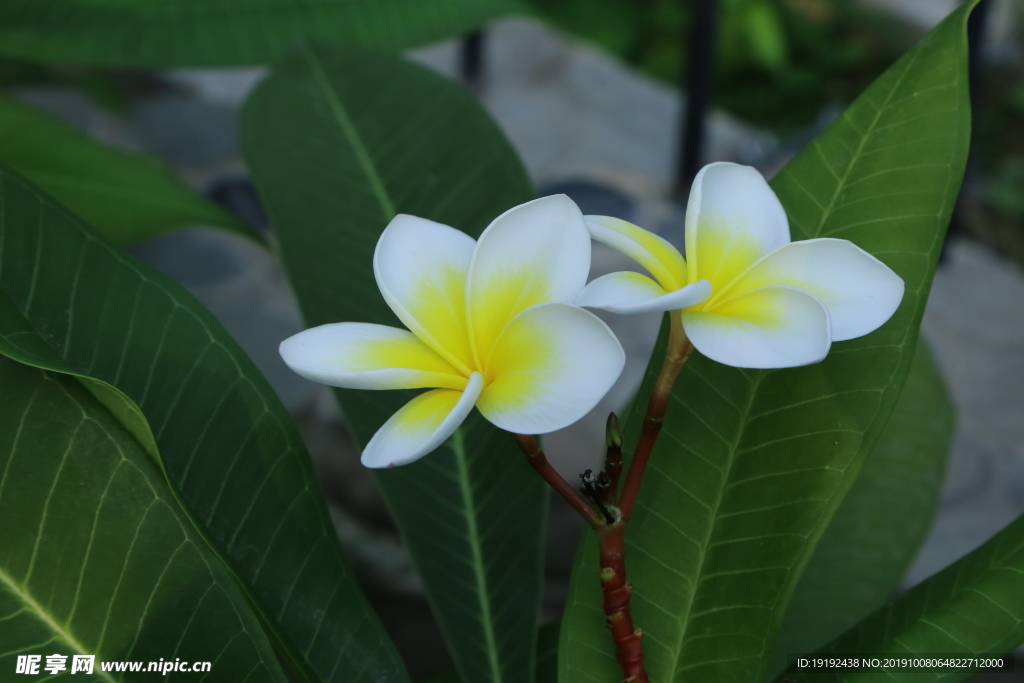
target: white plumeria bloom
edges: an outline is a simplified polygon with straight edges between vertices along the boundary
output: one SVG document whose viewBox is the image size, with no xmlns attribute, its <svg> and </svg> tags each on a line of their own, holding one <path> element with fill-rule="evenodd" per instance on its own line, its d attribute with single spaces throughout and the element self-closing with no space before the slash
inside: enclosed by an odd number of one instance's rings
<svg viewBox="0 0 1024 683">
<path fill-rule="evenodd" d="M 446 441 L 476 405 L 486 419 L 511 433 L 540 434 L 560 429 L 580 419 L 604 396 L 623 370 L 624 352 L 611 330 L 594 315 L 570 304 L 585 285 L 590 265 L 590 238 L 581 212 L 566 195 L 547 197 L 513 208 L 493 221 L 477 241 L 453 228 L 409 215 L 397 215 L 380 236 L 373 258 L 375 279 L 386 302 L 408 330 L 367 323 L 336 323 L 308 329 L 284 341 L 279 351 L 288 366 L 303 377 L 332 386 L 362 389 L 432 389 L 411 400 L 384 424 L 363 450 L 362 464 L 374 468 L 406 464 L 424 456 Z"/>
<path fill-rule="evenodd" d="M 577 305 L 625 313 L 679 310 L 684 331 L 696 349 L 705 355 L 727 365 L 750 368 L 781 368 L 815 363 L 825 358 L 832 342 L 865 336 L 885 323 L 897 309 L 904 292 L 904 282 L 885 264 L 847 240 L 826 238 L 791 242 L 787 217 L 780 202 L 760 173 L 753 168 L 730 163 L 712 163 L 701 170 L 693 182 L 685 217 L 686 259 L 669 242 L 626 221 L 600 216 L 586 216 L 592 238 L 623 252 L 648 270 L 654 279 L 634 272 L 615 272 L 592 281 L 576 299 Z"/>
</svg>

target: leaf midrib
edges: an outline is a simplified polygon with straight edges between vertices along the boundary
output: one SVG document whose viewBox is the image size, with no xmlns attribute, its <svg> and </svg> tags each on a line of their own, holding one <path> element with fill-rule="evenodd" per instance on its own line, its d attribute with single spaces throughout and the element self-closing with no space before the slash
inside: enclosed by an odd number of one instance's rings
<svg viewBox="0 0 1024 683">
<path fill-rule="evenodd" d="M 711 522 L 702 544 L 700 558 L 694 578 L 694 587 L 690 594 L 685 610 L 681 617 L 682 627 L 675 653 L 675 661 L 673 669 L 676 678 L 685 668 L 678 667 L 682 660 L 681 656 L 691 622 L 690 615 L 698 593 L 711 539 L 715 534 L 719 518 L 719 511 L 724 498 L 731 472 L 736 460 L 738 449 L 747 425 L 747 418 L 753 405 L 760 384 L 770 371 L 759 371 L 749 393 L 749 398 L 742 412 L 740 421 L 741 427 L 737 432 L 736 437 L 730 447 L 730 451 L 728 467 L 723 474 L 723 485 L 720 489 L 711 514 Z"/>
<path fill-rule="evenodd" d="M 390 221 L 397 213 L 376 167 L 361 139 L 345 107 L 337 93 L 332 86 L 323 66 L 308 43 L 303 43 L 301 49 L 325 98 L 345 136 L 352 148 L 381 208 L 386 221 Z"/>
<path fill-rule="evenodd" d="M 296 646 L 288 635 L 284 633 L 280 621 L 267 614 L 263 603 L 256 597 L 253 586 L 237 571 L 228 551 L 214 540 L 204 525 L 184 499 L 176 484 L 168 473 L 161 457 L 156 462 L 179 509 L 191 524 L 193 529 L 204 542 L 208 550 L 223 563 L 224 568 L 245 598 L 268 638 L 291 666 L 290 670 L 304 681 L 311 682 L 320 680 L 306 654 L 300 654 Z M 120 392 L 116 385 L 97 378 L 74 367 L 68 359 L 65 348 L 56 348 L 44 332 L 38 328 L 27 313 L 30 302 L 23 307 L 4 288 L 0 287 L 0 294 L 10 302 L 12 309 L 19 313 L 32 333 L 56 353 L 66 366 L 47 360 L 9 357 L 19 362 L 79 379 L 83 378 L 102 383 Z M 0 266 L 3 262 L 4 206 L 5 194 L 2 190 L 6 182 L 17 177 L 4 172 L 4 167 L 0 164 Z M 98 240 L 82 228 L 75 219 L 72 224 L 85 238 L 106 248 L 114 253 L 119 254 L 116 249 Z M 43 207 L 47 198 L 30 184 L 21 184 Z M 146 446 L 132 430 L 122 425 L 133 440 L 146 452 Z M 38 262 L 33 270 L 32 283 L 33 291 L 38 278 Z M 123 395 L 143 417 L 144 415 L 138 405 L 129 396 Z M 133 310 L 130 321 L 133 326 L 137 317 Z M 37 262 L 41 251 L 37 243 L 36 256 Z M 120 261 L 130 267 L 130 261 Z M 41 242 L 42 229 L 38 231 Z M 151 428 L 146 418 L 147 427 Z"/>
<path fill-rule="evenodd" d="M 917 52 L 912 52 L 903 70 L 899 75 L 882 104 L 877 108 L 874 119 L 865 131 L 861 135 L 861 139 L 855 151 L 851 154 L 850 161 L 841 179 L 836 175 L 837 181 L 835 191 L 827 206 L 821 207 L 822 211 L 819 222 L 813 237 L 819 237 L 822 233 L 824 227 L 835 206 L 843 188 L 847 185 L 850 174 L 861 158 L 866 142 L 873 134 L 883 114 L 891 103 L 892 98 L 902 84 L 905 78 L 918 58 Z M 823 154 L 816 138 L 813 144 L 819 155 L 823 155 L 822 162 L 831 172 L 832 169 L 824 158 Z"/>
<path fill-rule="evenodd" d="M 472 491 L 469 485 L 469 475 L 462 427 L 459 427 L 451 438 L 451 449 L 455 456 L 458 469 L 458 480 L 467 522 L 467 533 L 472 555 L 472 565 L 475 578 L 485 640 L 487 645 L 486 653 L 491 672 L 491 680 L 495 683 L 503 681 L 500 663 L 497 658 L 497 646 L 494 632 L 487 578 L 484 570 L 480 539 L 476 521 L 476 514 Z"/>
<path fill-rule="evenodd" d="M 863 152 L 865 146 L 887 109 L 894 95 L 917 59 L 917 55 L 913 54 L 891 88 L 885 100 L 878 106 L 872 122 L 860 136 L 860 141 L 852 154 L 842 177 L 836 176 L 836 186 L 828 205 L 822 207 L 821 215 L 813 237 L 820 235 L 840 195 Z M 680 669 L 681 655 L 691 621 L 690 616 L 695 599 L 700 589 L 700 580 L 707 557 L 708 544 L 713 536 L 718 522 L 718 515 L 724 496 L 724 485 L 717 498 L 712 512 L 711 523 L 703 545 L 695 579 L 695 587 L 691 594 L 681 619 L 683 626 L 678 642 L 676 653 L 676 664 L 674 669 L 677 676 L 684 668 Z M 740 419 L 740 428 L 730 450 L 729 464 L 724 477 L 726 483 L 736 460 L 736 452 L 748 424 L 747 419 L 760 385 L 768 372 L 761 371 L 751 389 L 747 404 Z M 815 141 L 815 146 L 820 152 L 820 148 Z M 765 649 L 762 642 L 762 657 Z"/>
<path fill-rule="evenodd" d="M 472 491 L 469 485 L 469 474 L 462 426 L 451 437 L 450 446 L 458 466 L 458 480 L 467 526 L 467 538 L 471 551 L 472 568 L 474 575 L 488 662 L 493 683 L 500 683 L 504 680 L 499 659 L 486 574 L 481 549 L 481 543 Z M 342 131 L 353 150 L 377 200 L 386 221 L 390 221 L 397 213 L 381 177 L 359 134 L 337 92 L 333 88 L 322 64 L 309 44 L 302 44 L 303 53 L 326 100 Z"/>
<path fill-rule="evenodd" d="M 48 628 L 79 654 L 86 655 L 90 654 L 86 648 L 69 632 L 62 626 L 11 577 L 4 569 L 0 567 L 0 582 L 11 592 Z M 111 683 L 120 683 L 101 669 L 97 669 L 94 674 Z"/>
</svg>

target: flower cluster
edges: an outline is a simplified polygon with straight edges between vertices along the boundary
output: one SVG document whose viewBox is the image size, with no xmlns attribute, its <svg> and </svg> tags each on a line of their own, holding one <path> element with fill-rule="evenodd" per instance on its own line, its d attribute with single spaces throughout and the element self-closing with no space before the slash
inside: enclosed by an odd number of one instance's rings
<svg viewBox="0 0 1024 683">
<path fill-rule="evenodd" d="M 583 215 L 567 196 L 545 197 L 512 209 L 493 221 L 477 241 L 453 228 L 412 216 L 398 215 L 381 234 L 374 256 L 374 274 L 384 299 L 407 329 L 363 323 L 337 323 L 306 330 L 281 343 L 283 360 L 301 376 L 333 386 L 366 389 L 428 389 L 400 409 L 371 439 L 361 458 L 368 467 L 398 466 L 421 458 L 447 440 L 476 405 L 484 417 L 502 429 L 521 434 L 543 434 L 569 425 L 591 410 L 617 379 L 625 363 L 622 348 L 608 327 L 584 307 L 626 314 L 668 310 L 679 316 L 688 339 L 704 356 L 729 365 L 751 368 L 780 368 L 819 362 L 833 343 L 869 334 L 892 316 L 903 297 L 903 281 L 880 261 L 847 240 L 823 239 L 791 242 L 786 212 L 762 176 L 755 169 L 726 162 L 705 166 L 694 182 L 686 212 L 686 258 L 666 240 L 617 218 Z M 585 284 L 590 266 L 591 238 L 622 251 L 650 273 L 614 272 Z"/>
<path fill-rule="evenodd" d="M 384 299 L 408 330 L 363 323 L 337 323 L 306 330 L 283 342 L 279 351 L 287 364 L 300 375 L 332 386 L 366 389 L 432 388 L 406 404 L 376 434 L 363 451 L 362 462 L 370 468 L 406 464 L 426 455 L 450 436 L 476 405 L 485 418 L 507 431 L 529 434 L 547 433 L 572 424 L 593 408 L 620 375 L 625 361 L 621 346 L 607 326 L 592 313 L 571 305 L 586 283 L 590 265 L 590 237 L 580 209 L 566 196 L 552 196 L 518 206 L 494 220 L 477 241 L 454 228 L 407 215 L 398 215 L 381 234 L 374 255 L 374 274 Z"/>
</svg>

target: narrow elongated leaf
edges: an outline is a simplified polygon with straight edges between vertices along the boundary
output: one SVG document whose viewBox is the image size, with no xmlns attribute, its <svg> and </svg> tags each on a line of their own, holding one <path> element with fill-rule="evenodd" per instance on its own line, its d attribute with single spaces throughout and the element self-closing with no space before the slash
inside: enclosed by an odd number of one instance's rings
<svg viewBox="0 0 1024 683">
<path fill-rule="evenodd" d="M 897 313 L 880 330 L 859 339 L 835 344 L 826 361 L 809 367 L 771 371 L 739 370 L 695 356 L 686 365 L 674 390 L 666 424 L 652 459 L 627 536 L 629 579 L 637 586 L 633 598 L 635 623 L 645 631 L 645 651 L 652 680 L 721 680 L 756 683 L 766 677 L 778 628 L 796 583 L 815 546 L 875 444 L 896 401 L 911 364 L 920 321 L 942 239 L 962 177 L 969 132 L 965 28 L 970 3 L 953 14 L 868 89 L 843 115 L 798 156 L 772 182 L 788 214 L 794 239 L 832 237 L 849 239 L 890 265 L 906 282 L 906 295 Z M 599 604 L 595 542 L 588 537 L 581 547 L 561 637 L 560 672 L 566 680 L 612 682 L 618 674 Z M 628 418 L 634 444 L 641 415 Z"/>
<path fill-rule="evenodd" d="M 824 648 L 821 653 L 863 653 L 885 655 L 926 654 L 1004 655 L 1024 641 L 1024 519 L 1023 515 L 976 550 L 881 609 Z M 884 682 L 911 683 L 956 683 L 972 679 L 981 667 L 973 664 L 962 667 L 943 667 L 931 672 L 910 672 L 894 667 L 883 670 L 867 668 L 840 672 L 805 669 L 788 672 L 802 683 L 837 681 L 852 683 Z"/>
<path fill-rule="evenodd" d="M 896 590 L 924 540 L 938 506 L 955 424 L 955 410 L 927 345 L 919 342 L 904 389 L 882 434 L 858 478 L 821 539 L 792 596 L 776 646 L 776 672 L 785 667 L 788 653 L 813 652 L 883 605 Z"/>
<path fill-rule="evenodd" d="M 536 683 L 557 683 L 557 652 L 560 622 L 551 622 L 541 627 L 538 633 L 537 644 Z M 453 671 L 431 678 L 428 683 L 465 683 L 459 676 L 457 671 Z"/>
<path fill-rule="evenodd" d="M 113 411 L 73 377 L 40 370 L 0 356 L 0 384 L 4 391 L 0 422 L 0 609 L 0 669 L 6 677 L 15 674 L 18 655 L 42 655 L 38 673 L 45 673 L 46 655 L 65 655 L 64 673 L 72 672 L 73 655 L 95 655 L 94 680 L 117 681 L 127 677 L 120 673 L 103 673 L 102 661 L 211 662 L 209 677 L 220 680 L 287 681 L 255 615 L 231 574 L 184 513 L 153 458 L 120 417 L 137 411 L 120 393 L 107 389 L 103 400 L 113 404 Z"/>
<path fill-rule="evenodd" d="M 498 16 L 520 10 L 514 0 L 272 0 L 165 0 L 161 2 L 126 0 L 7 0 L 0 4 L 0 54 L 40 61 L 130 67 L 197 66 L 264 64 L 280 59 L 289 45 L 303 35 L 342 44 L 394 48 L 409 47 L 465 33 Z"/>
<path fill-rule="evenodd" d="M 128 244 L 150 238 L 176 228 L 197 225 L 220 227 L 262 242 L 256 232 L 239 219 L 195 193 L 177 178 L 171 170 L 155 159 L 115 149 L 98 142 L 76 129 L 32 107 L 0 96 L 0 162 L 9 165 L 91 224 L 117 244 Z"/>
<path fill-rule="evenodd" d="M 521 163 L 499 130 L 470 94 L 426 70 L 382 53 L 304 46 L 257 88 L 242 116 L 243 149 L 278 236 L 285 265 L 308 325 L 357 320 L 400 326 L 376 288 L 371 258 L 378 236 L 396 212 L 407 213 L 451 225 L 476 235 L 503 211 L 533 196 Z M 510 438 L 474 413 L 442 448 L 414 464 L 380 472 L 376 477 L 417 568 L 464 681 L 529 681 L 532 677 L 541 584 L 541 544 L 546 504 L 545 488 L 523 460 Z M 407 392 L 362 392 L 339 390 L 336 395 L 353 436 L 362 445 L 409 396 Z"/>
<path fill-rule="evenodd" d="M 349 572 L 300 437 L 283 406 L 258 371 L 210 313 L 177 285 L 109 243 L 15 173 L 0 166 L 0 353 L 38 367 L 89 377 L 111 384 L 139 406 L 151 426 L 166 472 L 213 546 L 231 566 L 289 665 L 304 679 L 355 682 L 404 680 L 401 664 Z"/>
</svg>

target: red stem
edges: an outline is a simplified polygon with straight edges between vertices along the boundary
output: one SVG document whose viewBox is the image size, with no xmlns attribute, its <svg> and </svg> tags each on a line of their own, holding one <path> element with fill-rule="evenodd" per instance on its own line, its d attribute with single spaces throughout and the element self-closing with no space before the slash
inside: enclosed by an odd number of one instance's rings
<svg viewBox="0 0 1024 683">
<path fill-rule="evenodd" d="M 626 477 L 619 504 L 620 514 L 614 523 L 607 523 L 582 496 L 557 473 L 547 460 L 534 436 L 512 434 L 530 464 L 555 491 L 583 516 L 598 533 L 600 552 L 600 578 L 604 595 L 602 605 L 616 648 L 616 657 L 625 676 L 623 683 L 650 683 L 644 667 L 642 644 L 643 630 L 634 627 L 629 602 L 634 587 L 627 582 L 624 557 L 626 528 L 649 458 L 661 429 L 674 382 L 693 348 L 683 330 L 679 311 L 671 311 L 671 331 L 664 361 L 650 398 L 640 437 Z M 621 468 L 621 437 L 618 432 L 617 420 L 613 414 L 608 423 L 605 473 L 611 482 L 610 495 L 613 501 Z"/>
<path fill-rule="evenodd" d="M 564 480 L 549 463 L 538 442 L 534 436 L 513 433 L 512 436 L 530 464 L 550 486 L 578 512 L 593 527 L 598 527 L 604 525 L 604 518 L 596 512 L 577 490 Z"/>
<path fill-rule="evenodd" d="M 664 417 L 667 409 L 672 387 L 683 365 L 694 349 L 683 329 L 679 311 L 670 311 L 671 329 L 665 358 L 650 398 L 640 437 L 630 465 L 620 499 L 620 508 L 624 520 L 628 521 L 651 453 L 661 429 Z"/>
<path fill-rule="evenodd" d="M 644 668 L 644 657 L 642 647 L 642 630 L 634 627 L 630 610 L 630 602 L 633 586 L 626 581 L 624 557 L 624 544 L 625 522 L 621 521 L 598 530 L 600 545 L 600 578 L 604 595 L 602 606 L 617 650 L 616 657 L 625 676 L 623 683 L 650 683 Z"/>
</svg>

